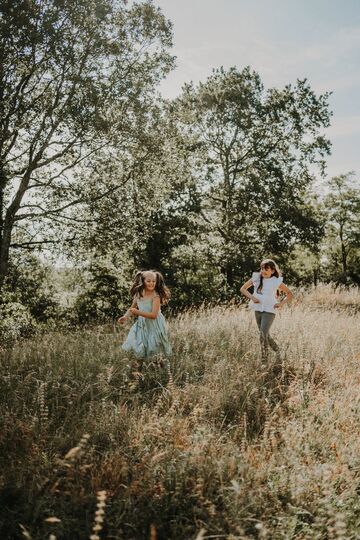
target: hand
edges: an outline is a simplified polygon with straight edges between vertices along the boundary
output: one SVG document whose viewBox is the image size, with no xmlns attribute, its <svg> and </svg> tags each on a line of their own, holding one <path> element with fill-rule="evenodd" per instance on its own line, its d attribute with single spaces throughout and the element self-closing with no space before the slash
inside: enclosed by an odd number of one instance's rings
<svg viewBox="0 0 360 540">
<path fill-rule="evenodd" d="M 259 299 L 254 296 L 252 296 L 251 299 L 255 304 L 261 303 Z"/>
<path fill-rule="evenodd" d="M 274 308 L 276 309 L 280 309 L 284 306 L 283 305 L 281 302 L 279 303 L 274 304 Z"/>
<path fill-rule="evenodd" d="M 120 324 L 124 324 L 127 318 L 125 315 L 123 316 L 118 319 L 118 323 Z"/>
<path fill-rule="evenodd" d="M 133 315 L 137 315 L 139 310 L 136 308 L 133 307 L 129 309 L 129 312 Z"/>
</svg>

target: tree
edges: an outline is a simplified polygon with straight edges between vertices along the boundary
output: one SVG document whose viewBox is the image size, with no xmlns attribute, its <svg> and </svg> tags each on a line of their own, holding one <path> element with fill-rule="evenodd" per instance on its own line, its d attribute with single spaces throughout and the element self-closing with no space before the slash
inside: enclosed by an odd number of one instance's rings
<svg viewBox="0 0 360 540">
<path fill-rule="evenodd" d="M 171 44 L 171 25 L 150 1 L 129 5 L 123 0 L 5 0 L 1 3 L 0 20 L 1 59 L 0 66 L 0 285 L 8 273 L 10 247 L 32 247 L 54 242 L 50 234 L 52 227 L 76 222 L 77 218 L 70 210 L 76 205 L 94 203 L 122 188 L 131 176 L 134 163 L 125 159 L 121 171 L 110 186 L 101 180 L 91 191 L 83 180 L 90 178 L 99 165 L 98 158 L 111 163 L 115 143 L 124 147 L 134 141 L 140 132 L 135 118 L 145 110 L 157 83 L 172 67 L 173 59 L 167 52 Z"/>
<path fill-rule="evenodd" d="M 173 108 L 181 131 L 187 135 L 190 146 L 197 151 L 199 164 L 196 174 L 203 193 L 201 213 L 204 221 L 208 225 L 209 241 L 220 246 L 219 259 L 228 286 L 232 288 L 236 280 L 258 260 L 266 254 L 276 254 L 285 257 L 296 244 L 315 245 L 321 237 L 321 225 L 309 193 L 309 188 L 314 178 L 314 165 L 323 173 L 325 164 L 325 156 L 330 152 L 330 143 L 320 131 L 329 125 L 328 94 L 316 96 L 306 81 L 298 81 L 294 87 L 287 85 L 283 90 L 273 89 L 265 91 L 258 74 L 246 68 L 240 72 L 235 68 L 226 71 L 221 67 L 195 89 L 192 84 L 186 85 L 180 98 L 174 102 Z"/>
<path fill-rule="evenodd" d="M 324 200 L 324 205 L 327 218 L 327 236 L 326 240 L 328 247 L 327 251 L 334 275 L 329 277 L 344 283 L 348 282 L 350 273 L 353 280 L 359 283 L 360 279 L 359 273 L 360 251 L 360 193 L 359 184 L 354 179 L 354 173 L 348 173 L 334 177 L 327 183 L 330 190 Z"/>
<path fill-rule="evenodd" d="M 115 191 L 107 198 L 97 202 L 91 209 L 85 209 L 82 220 L 89 219 L 78 233 L 80 239 L 81 251 L 77 243 L 77 252 L 82 255 L 79 259 L 79 265 L 88 259 L 109 257 L 119 273 L 125 274 L 130 282 L 135 269 L 144 268 L 156 268 L 164 273 L 167 281 L 173 288 L 177 281 L 175 274 L 181 274 L 181 268 L 174 268 L 172 254 L 177 248 L 194 242 L 199 229 L 199 194 L 192 173 L 192 164 L 186 144 L 174 125 L 165 103 L 159 102 L 156 107 L 153 103 L 141 121 L 142 141 L 137 146 L 133 145 L 127 152 L 135 163 L 125 191 Z M 90 181 L 96 183 L 98 177 L 108 177 L 106 182 L 119 175 L 105 162 Z M 137 157 L 147 152 L 152 157 L 148 161 Z M 122 150 L 118 150 L 118 161 L 123 162 Z"/>
</svg>

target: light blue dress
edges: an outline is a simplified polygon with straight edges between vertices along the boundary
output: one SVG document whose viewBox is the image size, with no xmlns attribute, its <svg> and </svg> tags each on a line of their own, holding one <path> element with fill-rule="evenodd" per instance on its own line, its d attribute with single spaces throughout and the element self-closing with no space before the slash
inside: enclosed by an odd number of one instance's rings
<svg viewBox="0 0 360 540">
<path fill-rule="evenodd" d="M 156 319 L 151 319 L 139 316 L 131 328 L 126 340 L 122 346 L 123 350 L 133 352 L 138 358 L 148 358 L 155 354 L 163 354 L 170 357 L 172 350 L 169 341 L 166 320 L 160 310 Z M 137 302 L 138 310 L 151 313 L 153 305 L 153 298 L 138 298 Z"/>
</svg>

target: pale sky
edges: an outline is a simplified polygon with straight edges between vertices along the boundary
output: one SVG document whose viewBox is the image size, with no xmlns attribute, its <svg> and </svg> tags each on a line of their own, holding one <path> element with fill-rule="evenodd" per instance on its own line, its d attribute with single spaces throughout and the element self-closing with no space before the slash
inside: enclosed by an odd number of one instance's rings
<svg viewBox="0 0 360 540">
<path fill-rule="evenodd" d="M 163 97 L 172 98 L 179 95 L 183 83 L 204 81 L 211 74 L 212 68 L 236 66 L 240 70 L 247 65 L 259 72 L 265 87 L 280 87 L 306 77 L 316 92 L 333 91 L 329 106 L 333 110 L 332 125 L 327 134 L 333 143 L 332 154 L 328 160 L 327 175 L 332 176 L 353 170 L 360 177 L 360 0 L 153 0 L 173 23 L 174 43 L 173 53 L 177 56 L 177 67 L 160 86 Z"/>
</svg>

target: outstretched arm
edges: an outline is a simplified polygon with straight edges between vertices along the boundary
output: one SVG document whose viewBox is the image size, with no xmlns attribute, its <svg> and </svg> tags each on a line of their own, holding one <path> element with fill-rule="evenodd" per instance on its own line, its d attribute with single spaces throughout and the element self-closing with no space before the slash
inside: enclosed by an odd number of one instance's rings
<svg viewBox="0 0 360 540">
<path fill-rule="evenodd" d="M 255 303 L 260 303 L 259 299 L 257 298 L 248 291 L 248 289 L 254 285 L 252 279 L 249 280 L 243 284 L 240 290 L 242 294 L 251 300 Z"/>
<path fill-rule="evenodd" d="M 136 307 L 137 303 L 135 298 L 134 298 L 130 308 L 127 310 L 125 314 L 118 319 L 118 321 L 121 325 L 122 324 L 132 315 L 131 309 Z"/>
<path fill-rule="evenodd" d="M 293 296 L 293 294 L 289 288 L 283 283 L 281 283 L 280 287 L 279 285 L 279 290 L 285 294 L 285 297 L 279 302 L 274 305 L 275 308 L 282 308 L 284 304 L 292 300 Z"/>
<path fill-rule="evenodd" d="M 155 298 L 154 296 L 153 303 L 152 312 L 145 312 L 138 309 L 134 307 L 130 308 L 130 312 L 134 315 L 139 316 L 146 318 L 152 319 L 156 319 L 160 310 L 160 297 L 156 296 Z"/>
</svg>

